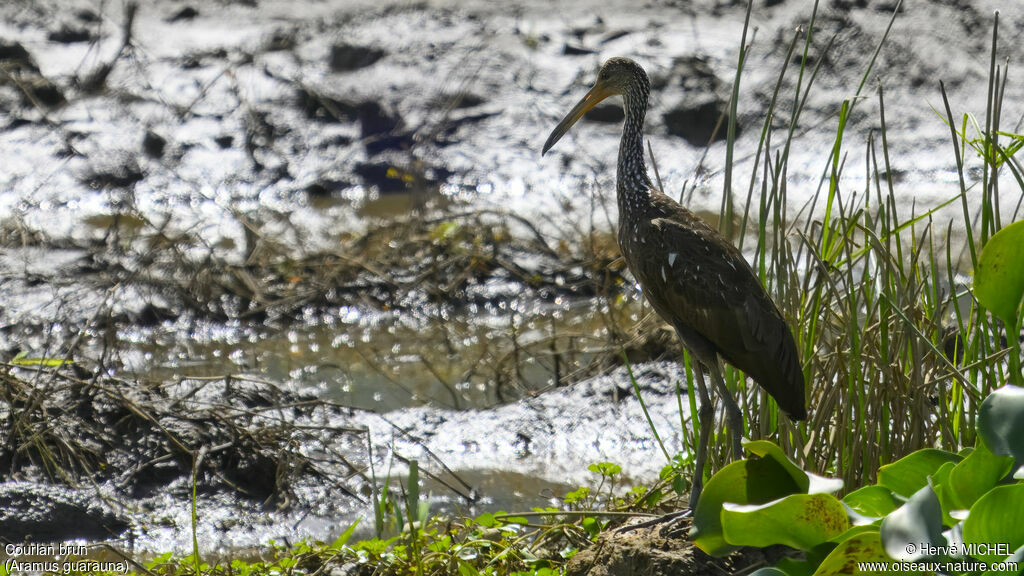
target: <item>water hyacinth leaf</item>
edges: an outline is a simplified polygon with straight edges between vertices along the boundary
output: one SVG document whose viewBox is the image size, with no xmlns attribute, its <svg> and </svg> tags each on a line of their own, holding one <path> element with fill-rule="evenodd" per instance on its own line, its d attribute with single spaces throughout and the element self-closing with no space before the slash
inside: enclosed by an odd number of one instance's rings
<svg viewBox="0 0 1024 576">
<path fill-rule="evenodd" d="M 1013 562 L 1019 567 L 1024 565 L 1024 546 L 1021 546 L 1003 562 Z M 1006 573 L 1004 566 L 1000 565 L 998 570 L 995 569 L 984 572 L 981 576 L 1004 576 Z"/>
<path fill-rule="evenodd" d="M 951 470 L 946 484 L 952 505 L 957 509 L 968 509 L 984 494 L 999 483 L 1010 471 L 1015 460 L 1008 456 L 997 456 L 985 445 L 984 436 L 979 436 L 976 441 L 975 450 L 962 461 L 954 466 Z"/>
<path fill-rule="evenodd" d="M 967 511 L 956 504 L 952 495 L 953 491 L 949 484 L 949 480 L 950 474 L 955 466 L 962 464 L 963 460 L 959 463 L 947 462 L 940 466 L 930 478 L 932 487 L 940 503 L 940 507 L 943 513 L 943 525 L 953 525 L 958 521 L 950 514 L 955 511 L 961 511 L 965 512 Z"/>
<path fill-rule="evenodd" d="M 788 471 L 773 458 L 751 458 L 730 464 L 714 475 L 705 486 L 696 510 L 690 535 L 696 545 L 711 556 L 723 556 L 737 548 L 725 540 L 722 529 L 721 516 L 723 504 L 727 502 L 738 504 L 763 504 L 799 492 L 799 488 Z"/>
<path fill-rule="evenodd" d="M 746 440 L 743 445 L 746 450 L 759 457 L 764 458 L 772 458 L 786 470 L 791 477 L 801 493 L 807 493 L 810 484 L 810 480 L 807 473 L 796 464 L 775 444 L 766 440 L 760 440 L 752 441 Z"/>
<path fill-rule="evenodd" d="M 1018 463 L 1024 462 L 1024 388 L 1012 385 L 1006 385 L 992 392 L 983 402 L 980 408 L 978 419 L 978 432 L 993 454 L 1000 456 L 1008 455 L 1017 458 Z"/>
<path fill-rule="evenodd" d="M 1015 326 L 1024 292 L 1024 251 L 1020 250 L 1024 243 L 1024 219 L 1005 227 L 991 237 L 985 245 L 978 261 L 974 282 L 974 294 L 980 304 L 1004 321 L 1007 326 Z"/>
<path fill-rule="evenodd" d="M 915 493 L 903 506 L 891 513 L 881 523 L 880 534 L 885 552 L 893 559 L 905 561 L 912 561 L 925 557 L 927 547 L 949 546 L 943 534 L 942 512 L 938 498 L 930 485 L 926 485 Z"/>
<path fill-rule="evenodd" d="M 994 488 L 977 500 L 963 524 L 963 541 L 969 544 L 980 544 L 983 548 L 999 543 L 1007 544 L 1010 552 L 1024 546 L 1024 523 L 1021 519 L 1024 508 L 1024 484 L 1013 484 Z M 1006 553 L 1000 555 L 996 549 L 989 549 L 989 554 L 980 553 L 972 555 L 981 560 L 989 563 L 1004 560 Z"/>
<path fill-rule="evenodd" d="M 946 462 L 958 463 L 963 459 L 961 456 L 942 450 L 928 448 L 916 451 L 893 463 L 881 467 L 878 472 L 878 483 L 900 496 L 908 499 L 928 483 L 928 479 Z"/>
<path fill-rule="evenodd" d="M 829 542 L 837 544 L 858 536 L 864 533 L 871 532 L 878 533 L 879 529 L 879 524 L 865 524 L 863 525 L 855 525 L 836 537 L 832 538 Z"/>
<path fill-rule="evenodd" d="M 776 563 L 775 567 L 785 572 L 791 576 L 809 576 L 813 573 L 835 548 L 835 544 L 827 543 L 803 554 L 804 558 L 786 557 L 782 558 Z"/>
<path fill-rule="evenodd" d="M 843 479 L 820 476 L 811 472 L 805 472 L 809 480 L 809 485 L 807 489 L 807 493 L 814 494 L 820 493 L 833 494 L 843 489 L 844 485 Z"/>
<path fill-rule="evenodd" d="M 872 485 L 863 487 L 846 495 L 842 500 L 855 511 L 866 516 L 877 518 L 883 517 L 897 508 L 899 504 L 888 488 L 878 485 Z"/>
<path fill-rule="evenodd" d="M 845 532 L 850 526 L 845 507 L 837 498 L 828 494 L 795 494 L 763 505 L 745 505 L 725 504 L 721 513 L 721 521 L 725 540 L 731 544 L 762 547 L 780 544 L 807 551 Z"/>
<path fill-rule="evenodd" d="M 943 484 L 947 482 L 952 471 L 959 463 L 949 462 L 945 462 L 929 477 L 933 487 L 937 484 Z"/>
<path fill-rule="evenodd" d="M 851 574 L 851 566 L 855 567 L 862 562 L 870 562 L 887 563 L 891 562 L 882 547 L 879 532 L 874 530 L 865 532 L 842 542 L 834 548 L 830 554 L 823 560 L 814 573 L 814 576 L 834 576 Z"/>
<path fill-rule="evenodd" d="M 878 524 L 882 518 L 880 517 L 866 516 L 858 512 L 844 503 L 843 504 L 851 525 L 855 527 L 864 526 L 870 526 Z M 836 542 L 841 541 L 842 538 L 833 540 Z"/>
</svg>

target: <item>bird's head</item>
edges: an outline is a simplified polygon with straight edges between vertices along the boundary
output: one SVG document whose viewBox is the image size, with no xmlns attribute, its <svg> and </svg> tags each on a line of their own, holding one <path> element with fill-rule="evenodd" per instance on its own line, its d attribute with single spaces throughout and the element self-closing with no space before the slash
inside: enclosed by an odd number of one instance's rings
<svg viewBox="0 0 1024 576">
<path fill-rule="evenodd" d="M 611 96 L 626 94 L 632 88 L 641 87 L 646 91 L 649 84 L 647 74 L 640 65 L 630 59 L 621 57 L 608 59 L 601 67 L 594 85 L 587 93 L 570 111 L 553 130 L 544 145 L 542 155 L 552 148 L 557 141 L 588 111 L 598 103 Z"/>
</svg>

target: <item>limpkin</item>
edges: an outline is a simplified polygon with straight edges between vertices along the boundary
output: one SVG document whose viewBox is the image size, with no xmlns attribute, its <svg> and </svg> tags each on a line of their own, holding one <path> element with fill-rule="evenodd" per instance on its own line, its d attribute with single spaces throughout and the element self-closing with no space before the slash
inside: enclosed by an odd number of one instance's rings
<svg viewBox="0 0 1024 576">
<path fill-rule="evenodd" d="M 739 250 L 700 218 L 654 186 L 646 171 L 642 133 L 650 89 L 649 77 L 640 65 L 627 58 L 610 58 L 601 68 L 594 86 L 558 124 L 544 143 L 543 155 L 589 110 L 608 96 L 623 96 L 625 116 L 617 164 L 618 243 L 626 264 L 654 310 L 677 331 L 682 344 L 696 360 L 696 380 L 700 402 L 698 450 L 690 500 L 691 509 L 695 508 L 701 491 L 714 410 L 702 374 L 706 368 L 725 403 L 734 459 L 741 455 L 742 414 L 724 382 L 719 357 L 738 368 L 763 386 L 792 420 L 806 419 L 804 381 L 794 340 L 784 318 Z"/>
</svg>

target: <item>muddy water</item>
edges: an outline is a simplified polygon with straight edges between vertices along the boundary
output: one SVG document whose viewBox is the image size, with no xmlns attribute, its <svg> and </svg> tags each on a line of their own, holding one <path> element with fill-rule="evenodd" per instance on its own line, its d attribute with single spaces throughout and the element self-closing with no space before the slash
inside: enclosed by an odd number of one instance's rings
<svg viewBox="0 0 1024 576">
<path fill-rule="evenodd" d="M 635 301 L 612 312 L 605 300 L 557 298 L 550 302 L 514 299 L 450 309 L 383 311 L 356 308 L 312 312 L 303 324 L 284 330 L 265 330 L 217 325 L 191 326 L 189 338 L 181 338 L 182 329 L 131 329 L 120 332 L 127 371 L 163 380 L 191 376 L 215 376 L 234 373 L 248 374 L 310 390 L 348 406 L 381 412 L 428 403 L 444 408 L 467 409 L 492 407 L 594 374 L 595 359 L 618 353 L 608 337 L 608 324 L 636 318 L 641 306 Z"/>
</svg>

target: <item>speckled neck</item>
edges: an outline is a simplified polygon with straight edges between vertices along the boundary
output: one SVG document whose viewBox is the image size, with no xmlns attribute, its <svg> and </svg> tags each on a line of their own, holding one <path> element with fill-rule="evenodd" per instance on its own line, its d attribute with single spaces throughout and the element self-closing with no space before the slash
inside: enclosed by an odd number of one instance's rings
<svg viewBox="0 0 1024 576">
<path fill-rule="evenodd" d="M 636 77 L 623 95 L 625 118 L 619 151 L 617 170 L 617 198 L 621 217 L 644 212 L 650 201 L 650 192 L 653 186 L 648 176 L 644 159 L 643 128 L 649 94 L 649 83 L 645 75 Z"/>
</svg>

